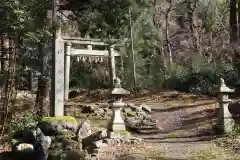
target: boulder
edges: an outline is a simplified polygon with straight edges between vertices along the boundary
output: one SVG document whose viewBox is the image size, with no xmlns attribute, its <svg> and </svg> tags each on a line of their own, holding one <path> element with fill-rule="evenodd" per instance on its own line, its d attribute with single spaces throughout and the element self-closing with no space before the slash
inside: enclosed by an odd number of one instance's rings
<svg viewBox="0 0 240 160">
<path fill-rule="evenodd" d="M 99 131 L 97 132 L 96 132 L 87 137 L 83 139 L 82 138 L 82 142 L 83 148 L 84 148 L 88 146 L 93 144 L 95 142 L 100 140 L 104 140 L 102 139 L 107 137 L 107 131 Z"/>
<path fill-rule="evenodd" d="M 90 153 L 95 153 L 95 154 L 99 153 L 103 153 L 103 152 L 108 150 L 109 149 L 109 145 L 105 143 L 104 144 L 102 140 L 98 140 L 100 141 L 97 141 L 93 143 L 91 144 L 93 145 L 88 146 L 87 150 L 89 154 Z"/>
<path fill-rule="evenodd" d="M 102 117 L 103 117 L 107 114 L 106 113 L 103 108 L 95 108 L 93 112 L 94 113 L 93 116 Z"/>
<path fill-rule="evenodd" d="M 123 140 L 119 138 L 106 138 L 105 140 L 104 138 L 104 143 L 105 143 L 110 146 L 119 146 L 122 142 Z"/>
<path fill-rule="evenodd" d="M 142 143 L 143 143 L 143 139 L 134 137 L 135 138 L 131 138 L 130 141 L 132 144 L 137 144 L 138 145 Z"/>
<path fill-rule="evenodd" d="M 68 97 L 69 95 L 69 99 L 75 98 L 79 96 L 80 94 L 81 93 L 77 90 L 72 90 L 71 92 L 70 90 Z"/>
<path fill-rule="evenodd" d="M 137 113 L 135 117 L 136 119 L 141 120 L 146 119 L 147 115 L 147 113 L 143 111 L 138 111 L 140 112 L 135 112 Z"/>
<path fill-rule="evenodd" d="M 77 120 L 73 117 L 69 116 L 62 116 L 58 117 L 45 117 L 39 122 L 38 126 L 42 131 L 45 134 L 43 135 L 52 136 L 64 135 L 67 136 L 75 136 L 78 128 L 78 124 Z"/>
<path fill-rule="evenodd" d="M 145 134 L 150 134 L 159 133 L 163 129 L 157 126 L 157 121 L 152 119 L 146 118 L 144 120 L 143 115 L 142 116 L 140 111 L 140 115 L 133 117 L 126 117 L 125 119 L 126 127 L 133 132 Z M 144 111 L 143 113 L 145 113 Z M 139 115 L 139 112 L 138 113 Z"/>
<path fill-rule="evenodd" d="M 36 138 L 34 134 L 35 129 L 33 128 L 24 128 L 26 129 L 16 131 L 13 135 L 13 139 L 16 140 L 20 141 L 18 140 L 20 140 L 26 143 L 28 143 L 33 144 Z"/>
<path fill-rule="evenodd" d="M 151 108 L 147 105 L 145 104 L 141 104 L 140 107 L 142 110 L 148 113 L 152 112 L 151 111 Z"/>
<path fill-rule="evenodd" d="M 105 116 L 111 116 L 112 114 L 112 110 L 108 108 L 103 108 L 104 112 L 105 112 Z"/>
<path fill-rule="evenodd" d="M 34 146 L 34 151 L 40 155 L 37 155 L 43 157 L 47 158 L 48 154 L 48 151 L 51 145 L 52 140 L 51 139 L 49 136 L 46 136 L 42 133 L 40 128 L 36 128 L 36 129 L 31 130 L 34 137 L 34 142 L 32 143 Z"/>
<path fill-rule="evenodd" d="M 137 116 L 137 112 L 131 111 L 129 112 L 128 112 L 125 114 L 129 117 L 133 117 Z"/>
<path fill-rule="evenodd" d="M 51 145 L 50 150 L 56 150 L 56 149 L 58 150 L 63 149 L 61 150 L 66 150 L 81 149 L 81 145 L 79 145 L 79 142 L 72 139 L 68 137 L 60 136 L 56 136 Z"/>
<path fill-rule="evenodd" d="M 133 109 L 129 108 L 126 107 L 121 110 L 125 113 L 132 112 L 132 110 Z"/>
<path fill-rule="evenodd" d="M 104 108 L 102 109 L 107 108 L 109 107 L 109 104 L 107 103 L 96 103 L 96 106 L 97 104 L 99 108 Z"/>
<path fill-rule="evenodd" d="M 55 151 L 50 151 L 49 155 L 47 160 L 84 160 L 86 156 L 86 153 L 84 151 L 80 150 L 53 150 Z"/>
<path fill-rule="evenodd" d="M 127 107 L 132 109 L 132 111 L 141 111 L 142 108 L 137 106 L 136 105 L 132 103 L 128 103 L 127 106 Z"/>
<path fill-rule="evenodd" d="M 32 152 L 41 153 L 41 155 L 47 157 L 48 153 L 48 149 L 50 148 L 51 142 L 51 138 L 48 136 L 46 136 L 42 133 L 40 128 L 35 128 L 37 129 L 31 128 L 25 128 L 22 132 L 21 134 L 15 135 L 18 139 L 12 139 L 12 150 L 17 152 L 16 154 L 21 154 L 19 155 L 24 156 L 24 154 L 19 152 L 25 152 L 28 150 L 30 150 Z M 18 133 L 20 133 L 19 131 Z M 29 147 L 30 146 L 32 147 Z"/>
<path fill-rule="evenodd" d="M 34 146 L 32 144 L 26 143 L 20 143 L 16 145 L 15 145 L 12 150 L 11 159 L 12 160 L 25 160 L 29 159 L 30 160 L 34 159 L 38 159 L 39 155 L 36 151 L 35 153 Z M 4 158 L 3 160 L 5 160 Z"/>
<path fill-rule="evenodd" d="M 21 143 L 19 144 L 18 144 L 12 149 L 16 152 L 33 152 L 34 150 L 34 146 L 31 144 L 25 143 Z"/>
<path fill-rule="evenodd" d="M 91 135 L 91 125 L 89 120 L 87 119 L 85 120 L 79 125 L 77 133 L 78 141 L 80 141 L 85 138 Z"/>
<path fill-rule="evenodd" d="M 98 106 L 94 104 L 90 104 L 92 105 L 84 105 L 82 108 L 81 112 L 84 113 L 93 113 L 94 111 Z"/>
<path fill-rule="evenodd" d="M 19 144 L 22 143 L 23 143 L 25 142 L 21 139 L 11 139 L 12 148 L 13 148 Z"/>
<path fill-rule="evenodd" d="M 28 143 L 32 143 L 33 144 L 36 138 L 35 131 L 35 129 L 33 128 L 25 128 L 23 131 L 22 138 L 21 139 Z"/>
</svg>

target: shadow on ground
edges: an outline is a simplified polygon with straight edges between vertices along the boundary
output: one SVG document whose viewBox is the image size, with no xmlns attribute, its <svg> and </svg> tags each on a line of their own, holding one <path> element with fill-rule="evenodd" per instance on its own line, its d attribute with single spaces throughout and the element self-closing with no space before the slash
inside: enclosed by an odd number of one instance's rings
<svg viewBox="0 0 240 160">
<path fill-rule="evenodd" d="M 146 158 L 153 160 L 185 160 L 180 158 L 175 158 L 167 157 L 159 155 L 147 156 L 147 157 L 140 154 L 125 154 L 127 155 L 122 155 L 116 158 L 116 160 L 146 160 Z"/>
<path fill-rule="evenodd" d="M 189 104 L 176 106 L 168 108 L 160 109 L 162 108 L 153 108 L 152 111 L 157 112 L 170 112 L 179 110 L 184 109 L 193 108 L 200 107 L 206 105 L 210 105 L 215 104 L 215 101 L 211 100 L 208 101 L 204 103 L 196 104 Z"/>
<path fill-rule="evenodd" d="M 217 112 L 218 108 L 206 106 L 214 102 L 207 102 L 205 103 L 191 105 L 179 106 L 167 109 L 157 109 L 158 113 L 154 108 L 155 114 L 154 112 L 154 117 L 159 119 L 159 126 L 163 128 L 164 132 L 162 132 L 155 136 L 144 136 L 143 138 L 147 141 L 155 143 L 178 143 L 191 142 L 210 141 L 216 138 L 214 130 L 215 122 L 216 122 Z"/>
<path fill-rule="evenodd" d="M 11 152 L 4 152 L 0 153 L 0 160 L 12 160 L 11 156 Z"/>
<path fill-rule="evenodd" d="M 166 122 L 165 126 L 167 127 L 173 125 L 164 131 L 165 128 L 163 127 L 164 132 L 162 132 L 155 136 L 144 136 L 143 138 L 147 141 L 155 143 L 178 143 L 191 142 L 210 141 L 223 136 L 221 135 L 215 135 L 215 127 L 218 111 L 219 113 L 219 108 L 215 107 L 216 108 L 203 107 L 207 105 L 212 104 L 212 102 L 203 103 L 194 105 L 179 106 L 175 107 L 166 109 L 153 109 L 153 111 L 159 113 L 154 113 L 156 118 L 162 116 L 166 116 Z M 229 105 L 229 110 L 232 115 L 234 120 L 236 124 L 240 124 L 240 102 L 236 102 Z M 159 126 L 164 126 L 163 119 L 159 118 Z M 172 116 L 174 120 L 177 119 L 176 121 L 171 121 L 170 116 Z M 177 114 L 181 114 L 180 116 Z M 176 117 L 180 117 L 178 119 Z"/>
<path fill-rule="evenodd" d="M 232 115 L 233 119 L 234 119 L 236 124 L 240 124 L 240 102 L 236 102 L 229 104 L 229 108 L 228 106 L 230 112 Z"/>
</svg>

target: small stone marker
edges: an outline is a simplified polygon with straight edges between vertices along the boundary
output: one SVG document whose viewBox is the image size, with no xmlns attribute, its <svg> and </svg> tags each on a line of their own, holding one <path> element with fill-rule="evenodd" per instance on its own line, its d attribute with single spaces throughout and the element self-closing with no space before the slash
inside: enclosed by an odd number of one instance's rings
<svg viewBox="0 0 240 160">
<path fill-rule="evenodd" d="M 230 112 L 229 111 L 229 107 L 228 109 L 229 103 L 233 100 L 229 99 L 229 93 L 234 93 L 234 90 L 227 87 L 225 83 L 223 78 L 221 78 L 220 88 L 219 99 L 219 111 L 217 121 L 217 126 L 222 132 L 229 133 L 233 131 L 234 121 Z"/>
<path fill-rule="evenodd" d="M 38 79 L 39 74 L 35 71 L 35 72 L 31 70 L 28 70 L 28 77 L 29 81 L 28 79 L 29 89 L 30 91 L 35 92 L 38 90 L 38 81 L 39 77 Z"/>
</svg>

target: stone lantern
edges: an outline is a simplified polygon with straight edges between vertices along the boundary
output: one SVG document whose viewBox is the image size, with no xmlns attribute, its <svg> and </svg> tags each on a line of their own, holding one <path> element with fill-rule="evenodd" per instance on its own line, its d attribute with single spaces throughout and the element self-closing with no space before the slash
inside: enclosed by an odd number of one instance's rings
<svg viewBox="0 0 240 160">
<path fill-rule="evenodd" d="M 234 91 L 234 89 L 231 89 L 227 87 L 225 83 L 223 78 L 221 78 L 220 88 L 219 95 L 219 111 L 217 119 L 217 128 L 221 130 L 220 131 L 227 133 L 232 132 L 234 124 L 234 119 L 233 121 L 232 116 L 230 112 L 229 111 L 229 103 L 233 100 L 229 99 L 229 93 L 233 93 Z"/>
<path fill-rule="evenodd" d="M 114 81 L 114 88 L 111 93 L 112 99 L 112 113 L 113 111 L 112 117 L 109 124 L 108 129 L 109 133 L 118 133 L 126 130 L 125 124 L 121 116 L 121 109 L 127 105 L 122 101 L 122 99 L 123 97 L 130 94 L 130 92 L 126 90 L 121 87 L 121 82 L 119 78 L 116 78 Z"/>
</svg>

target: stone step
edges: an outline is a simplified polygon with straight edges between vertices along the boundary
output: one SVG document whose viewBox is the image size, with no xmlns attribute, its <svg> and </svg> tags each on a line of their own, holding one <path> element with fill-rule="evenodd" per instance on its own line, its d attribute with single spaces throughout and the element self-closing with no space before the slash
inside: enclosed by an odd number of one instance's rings
<svg viewBox="0 0 240 160">
<path fill-rule="evenodd" d="M 150 123 L 144 124 L 144 123 L 141 125 L 146 126 L 157 126 L 157 124 L 155 123 Z"/>
<path fill-rule="evenodd" d="M 139 134 L 156 134 L 160 133 L 161 130 L 157 129 L 153 129 L 149 130 L 136 130 L 135 132 Z"/>
<path fill-rule="evenodd" d="M 129 130 L 136 133 L 143 134 L 156 134 L 161 132 L 161 129 L 160 129 L 156 127 L 144 127 L 140 128 L 132 127 L 133 128 L 129 127 L 128 128 Z"/>
<path fill-rule="evenodd" d="M 144 126 L 138 127 L 130 125 L 125 125 L 128 127 L 134 129 L 141 130 L 145 130 L 158 129 L 158 127 L 156 125 L 152 126 Z"/>
</svg>

